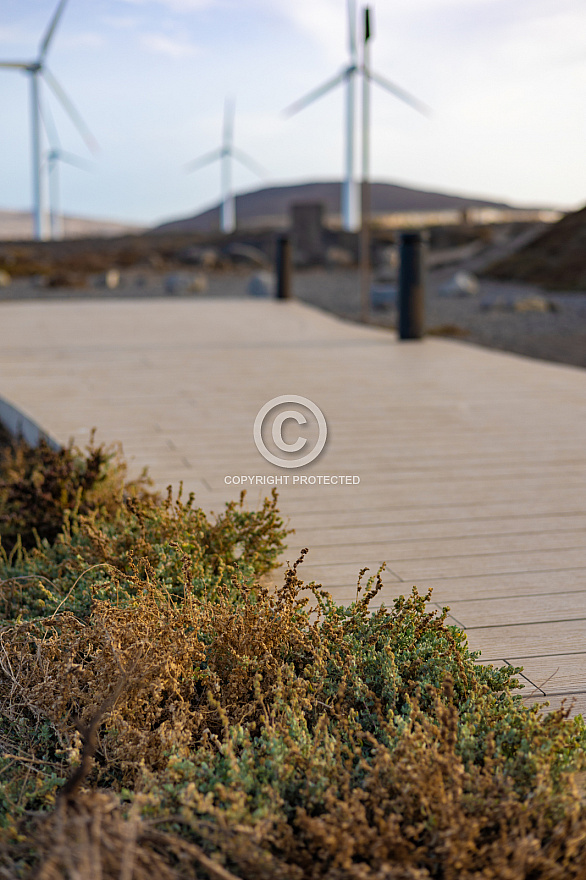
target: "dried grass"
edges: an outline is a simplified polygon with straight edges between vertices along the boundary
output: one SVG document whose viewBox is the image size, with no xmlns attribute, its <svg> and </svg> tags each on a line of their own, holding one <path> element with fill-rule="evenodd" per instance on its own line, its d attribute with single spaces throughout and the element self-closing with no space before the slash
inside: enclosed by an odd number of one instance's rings
<svg viewBox="0 0 586 880">
<path fill-rule="evenodd" d="M 304 585 L 299 574 L 305 550 L 275 590 L 258 582 L 281 548 L 284 533 L 273 498 L 255 513 L 233 504 L 212 523 L 189 501 L 144 497 L 122 503 L 115 517 L 67 515 L 58 539 L 4 557 L 0 594 L 6 619 L 0 631 L 0 877 L 87 880 L 200 877 L 215 880 L 560 880 L 586 877 L 586 810 L 580 782 L 584 768 L 585 724 L 562 710 L 544 716 L 512 694 L 514 671 L 480 666 L 468 651 L 463 633 L 446 623 L 446 613 L 427 612 L 428 597 L 416 592 L 372 613 L 369 604 L 382 588 L 382 571 L 364 583 L 362 571 L 354 604 L 344 609 L 315 584 Z"/>
</svg>

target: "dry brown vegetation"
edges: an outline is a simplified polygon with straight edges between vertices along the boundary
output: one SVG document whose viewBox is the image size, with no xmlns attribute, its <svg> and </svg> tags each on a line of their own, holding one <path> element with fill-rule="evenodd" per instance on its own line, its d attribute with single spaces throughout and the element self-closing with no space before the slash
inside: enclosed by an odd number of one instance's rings
<svg viewBox="0 0 586 880">
<path fill-rule="evenodd" d="M 236 243 L 253 245 L 271 256 L 274 243 L 274 233 L 261 232 L 257 234 L 224 236 L 219 233 L 205 235 L 170 233 L 152 233 L 122 236 L 114 238 L 74 239 L 55 241 L 0 242 L 0 269 L 5 270 L 13 278 L 41 276 L 49 287 L 83 286 L 90 276 L 115 268 L 123 270 L 131 267 L 164 272 L 197 263 L 197 250 L 211 250 L 217 255 L 213 265 L 214 269 L 232 268 L 239 263 L 230 257 L 230 247 Z"/>
<path fill-rule="evenodd" d="M 539 285 L 554 290 L 586 290 L 586 207 L 578 211 L 567 215 L 531 243 L 519 251 L 499 261 L 487 269 L 484 274 L 497 279 L 521 281 Z"/>
<path fill-rule="evenodd" d="M 2 624 L 0 631 L 0 877 L 87 880 L 200 877 L 215 880 L 426 880 L 432 878 L 475 880 L 552 880 L 586 876 L 586 808 L 574 774 L 584 769 L 585 725 L 562 710 L 545 716 L 513 696 L 514 670 L 482 667 L 468 651 L 464 634 L 446 624 L 446 614 L 430 613 L 418 591 L 372 613 L 368 605 L 381 588 L 381 573 L 365 582 L 361 572 L 354 604 L 343 609 L 315 583 L 304 589 L 299 573 L 305 550 L 275 590 L 261 584 L 282 549 L 285 532 L 273 497 L 257 512 L 232 503 L 218 518 L 208 519 L 191 499 L 161 498 L 129 488 L 111 458 L 114 509 L 102 493 L 76 493 L 87 507 L 64 507 L 62 528 L 55 538 L 40 538 L 27 550 L 18 539 L 4 549 L 0 589 Z M 27 479 L 30 469 L 14 469 L 14 453 L 8 483 Z M 70 461 L 91 460 L 93 447 L 84 455 L 71 448 Z M 0 506 L 8 514 L 6 492 Z"/>
</svg>

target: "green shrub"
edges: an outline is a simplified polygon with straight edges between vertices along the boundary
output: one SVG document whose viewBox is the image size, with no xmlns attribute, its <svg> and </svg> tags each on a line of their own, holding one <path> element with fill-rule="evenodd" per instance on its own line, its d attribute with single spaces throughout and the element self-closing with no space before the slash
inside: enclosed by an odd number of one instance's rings
<svg viewBox="0 0 586 880">
<path fill-rule="evenodd" d="M 241 493 L 239 502 L 229 502 L 222 513 L 212 518 L 196 507 L 193 493 L 184 502 L 181 489 L 174 499 L 170 486 L 164 499 L 147 489 L 150 482 L 145 471 L 137 481 L 127 481 L 127 466 L 118 447 L 95 446 L 92 438 L 85 452 L 70 444 L 66 449 L 55 450 L 45 443 L 34 449 L 17 442 L 0 451 L 0 556 L 3 584 L 0 593 L 0 621 L 26 620 L 39 615 L 70 609 L 80 616 L 88 615 L 93 600 L 116 594 L 117 604 L 127 602 L 135 593 L 135 578 L 148 570 L 171 595 L 183 596 L 184 566 L 189 566 L 192 591 L 210 591 L 218 584 L 229 584 L 236 567 L 242 577 L 260 577 L 272 569 L 282 549 L 287 532 L 277 509 L 276 492 L 256 512 L 245 509 L 245 492 Z"/>
<path fill-rule="evenodd" d="M 285 535 L 274 497 L 258 512 L 245 511 L 242 498 L 212 523 L 193 503 L 144 495 L 120 500 L 113 516 L 100 504 L 87 514 L 65 511 L 62 532 L 26 551 L 19 544 L 4 557 L 1 599 L 5 623 L 0 632 L 0 783 L 0 876 L 55 878 L 141 878 L 206 877 L 221 880 L 372 880 L 582 878 L 586 861 L 586 809 L 575 782 L 586 765 L 584 723 L 561 710 L 544 716 L 513 694 L 516 670 L 483 667 L 468 650 L 463 632 L 446 624 L 446 613 L 428 612 L 429 595 L 412 594 L 372 613 L 370 603 L 382 587 L 381 573 L 358 585 L 355 603 L 344 609 L 316 584 L 304 585 L 298 574 L 304 551 L 277 588 L 262 578 L 278 558 Z"/>
</svg>

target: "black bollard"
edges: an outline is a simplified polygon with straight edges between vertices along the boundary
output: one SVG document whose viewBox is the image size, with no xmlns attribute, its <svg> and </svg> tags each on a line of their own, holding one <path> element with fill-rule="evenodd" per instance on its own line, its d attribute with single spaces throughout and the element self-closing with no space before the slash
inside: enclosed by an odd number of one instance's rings
<svg viewBox="0 0 586 880">
<path fill-rule="evenodd" d="M 424 334 L 425 267 L 424 242 L 421 234 L 417 232 L 410 232 L 401 234 L 398 304 L 399 308 L 399 339 L 403 340 L 414 339 L 421 339 Z"/>
<path fill-rule="evenodd" d="M 291 244 L 288 235 L 280 235 L 277 241 L 276 264 L 277 285 L 276 298 L 282 300 L 287 300 L 292 298 L 292 276 L 291 253 Z"/>
</svg>

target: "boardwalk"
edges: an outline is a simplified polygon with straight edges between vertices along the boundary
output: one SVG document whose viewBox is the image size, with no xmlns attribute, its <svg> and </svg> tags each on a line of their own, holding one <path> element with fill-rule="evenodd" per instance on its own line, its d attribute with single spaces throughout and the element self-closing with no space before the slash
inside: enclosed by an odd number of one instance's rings
<svg viewBox="0 0 586 880">
<path fill-rule="evenodd" d="M 576 698 L 576 711 L 586 710 L 586 371 L 524 359 L 438 338 L 400 344 L 386 331 L 352 325 L 297 303 L 161 299 L 146 301 L 72 301 L 0 305 L 3 343 L 0 353 L 0 396 L 28 414 L 59 441 L 84 441 L 94 425 L 102 441 L 120 440 L 136 471 L 148 464 L 158 487 L 183 480 L 204 508 L 217 510 L 240 490 L 225 478 L 285 475 L 261 457 L 251 436 L 255 416 L 266 401 L 281 395 L 300 395 L 316 402 L 327 418 L 329 435 L 323 454 L 291 476 L 354 476 L 361 481 L 344 485 L 281 485 L 279 506 L 297 532 L 289 540 L 288 559 L 304 546 L 311 548 L 303 574 L 324 584 L 340 602 L 352 600 L 359 568 L 387 563 L 382 601 L 387 602 L 416 585 L 421 592 L 432 586 L 436 606 L 450 605 L 452 620 L 466 629 L 472 649 L 481 649 L 483 661 L 524 666 L 527 700 Z M 269 490 L 256 485 L 247 492 L 251 505 Z"/>
</svg>

